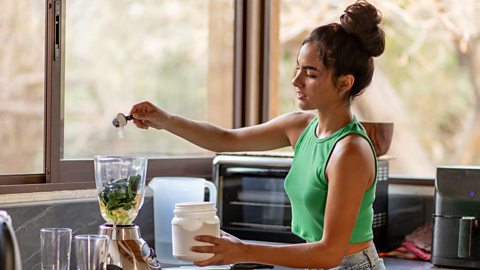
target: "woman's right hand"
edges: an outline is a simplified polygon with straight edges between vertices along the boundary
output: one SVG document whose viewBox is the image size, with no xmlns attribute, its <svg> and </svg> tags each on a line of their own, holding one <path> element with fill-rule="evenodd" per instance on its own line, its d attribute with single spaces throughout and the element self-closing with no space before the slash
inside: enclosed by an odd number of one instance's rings
<svg viewBox="0 0 480 270">
<path fill-rule="evenodd" d="M 163 129 L 167 126 L 170 116 L 171 115 L 157 107 L 150 102 L 146 101 L 134 105 L 130 111 L 130 115 L 134 116 L 133 122 L 138 128 L 147 129 L 151 127 L 158 129 Z"/>
</svg>

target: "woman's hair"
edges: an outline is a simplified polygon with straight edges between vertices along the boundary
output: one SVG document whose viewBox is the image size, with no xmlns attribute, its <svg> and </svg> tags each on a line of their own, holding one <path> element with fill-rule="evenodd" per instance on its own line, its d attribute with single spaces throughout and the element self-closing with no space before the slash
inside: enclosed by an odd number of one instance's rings
<svg viewBox="0 0 480 270">
<path fill-rule="evenodd" d="M 359 1 L 347 7 L 340 19 L 340 23 L 333 23 L 321 26 L 313 30 L 309 36 L 304 40 L 303 44 L 310 42 L 317 42 L 319 51 L 319 56 L 323 63 L 328 69 L 332 68 L 335 72 L 335 79 L 340 76 L 349 74 L 353 75 L 355 79 L 349 96 L 353 98 L 361 94 L 364 90 L 371 82 L 374 69 L 373 58 L 382 54 L 385 47 L 385 43 L 384 32 L 379 26 L 382 17 L 380 12 L 372 5 L 365 1 Z"/>
</svg>

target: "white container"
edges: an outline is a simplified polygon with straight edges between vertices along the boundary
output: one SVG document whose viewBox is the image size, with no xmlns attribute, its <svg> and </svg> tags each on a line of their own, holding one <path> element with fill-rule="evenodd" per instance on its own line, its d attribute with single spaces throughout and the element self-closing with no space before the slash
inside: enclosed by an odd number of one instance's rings
<svg viewBox="0 0 480 270">
<path fill-rule="evenodd" d="M 214 255 L 211 253 L 200 253 L 191 251 L 191 246 L 200 246 L 211 245 L 207 243 L 197 241 L 193 238 L 197 235 L 210 235 L 220 237 L 220 221 L 216 214 L 216 210 L 215 203 L 211 202 L 194 202 L 190 203 L 179 203 L 175 204 L 174 213 L 174 217 L 172 220 L 172 246 L 173 256 L 179 260 L 188 261 L 201 261 L 209 258 Z"/>
<path fill-rule="evenodd" d="M 171 222 L 174 216 L 174 208 L 176 203 L 191 202 L 202 202 L 206 199 L 211 202 L 216 202 L 217 194 L 217 189 L 213 183 L 202 178 L 182 177 L 155 177 L 150 181 L 148 185 L 154 191 L 154 199 L 155 251 L 158 259 L 162 264 L 171 265 L 188 265 L 192 263 L 183 261 L 174 258 L 172 250 L 172 229 Z M 205 198 L 205 190 L 208 190 L 209 198 Z"/>
</svg>

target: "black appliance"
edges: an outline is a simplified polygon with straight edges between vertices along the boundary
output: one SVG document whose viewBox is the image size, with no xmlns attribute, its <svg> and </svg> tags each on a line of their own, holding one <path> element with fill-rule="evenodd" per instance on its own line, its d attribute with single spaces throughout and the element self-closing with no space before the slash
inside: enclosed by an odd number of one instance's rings
<svg viewBox="0 0 480 270">
<path fill-rule="evenodd" d="M 292 157 L 287 155 L 263 156 L 252 154 L 246 155 L 222 154 L 215 157 L 213 164 L 213 181 L 218 189 L 217 204 L 222 229 L 242 239 L 272 242 L 298 243 L 304 241 L 291 232 L 291 210 L 289 200 L 284 190 L 284 180 L 291 166 Z M 388 160 L 378 160 L 378 179 L 375 202 L 373 206 L 374 210 L 374 220 L 373 224 L 374 240 L 378 250 L 387 249 L 387 229 L 388 191 Z"/>
<path fill-rule="evenodd" d="M 433 220 L 432 263 L 436 265 L 452 267 L 473 268 L 480 269 L 480 167 L 438 167 L 435 183 L 435 202 Z"/>
</svg>

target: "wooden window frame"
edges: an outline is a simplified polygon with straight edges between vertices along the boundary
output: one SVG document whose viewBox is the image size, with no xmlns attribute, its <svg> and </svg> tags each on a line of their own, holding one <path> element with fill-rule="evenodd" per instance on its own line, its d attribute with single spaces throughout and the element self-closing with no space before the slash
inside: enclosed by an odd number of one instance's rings
<svg viewBox="0 0 480 270">
<path fill-rule="evenodd" d="M 46 27 L 45 34 L 46 45 L 45 50 L 45 141 L 44 145 L 45 163 L 45 174 L 7 175 L 0 176 L 0 194 L 63 190 L 83 189 L 94 188 L 94 169 L 93 160 L 61 160 L 62 155 L 64 110 L 63 94 L 64 62 L 63 54 L 65 41 L 65 0 L 46 0 L 45 23 Z M 272 0 L 260 1 L 235 0 L 234 5 L 235 13 L 234 32 L 233 111 L 233 127 L 237 128 L 257 124 L 268 120 L 268 89 L 271 82 L 269 75 L 269 61 L 270 55 L 265 53 L 269 51 L 271 5 L 276 2 Z M 156 176 L 189 176 L 211 178 L 212 157 L 180 157 L 149 160 L 147 179 Z M 60 30 L 57 38 L 55 29 L 56 21 L 55 11 L 56 7 L 60 7 Z M 55 60 L 55 41 L 58 37 L 61 41 L 60 55 Z"/>
</svg>

